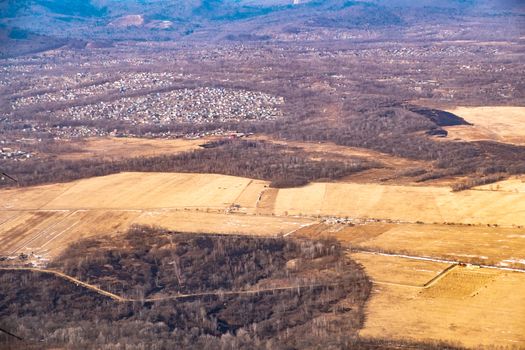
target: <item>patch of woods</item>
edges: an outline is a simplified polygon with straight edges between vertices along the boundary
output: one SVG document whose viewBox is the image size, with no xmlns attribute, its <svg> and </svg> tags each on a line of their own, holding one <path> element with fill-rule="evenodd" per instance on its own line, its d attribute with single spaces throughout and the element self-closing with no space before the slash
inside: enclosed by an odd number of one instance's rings
<svg viewBox="0 0 525 350">
<path fill-rule="evenodd" d="M 507 177 L 498 173 L 493 175 L 486 176 L 475 178 L 471 178 L 458 183 L 452 185 L 452 190 L 458 192 L 456 191 L 461 191 L 469 189 L 474 187 L 479 186 L 485 185 L 497 182 L 505 179 Z"/>
<path fill-rule="evenodd" d="M 312 113 L 295 113 L 293 117 L 274 124 L 265 131 L 282 139 L 313 142 L 333 142 L 341 146 L 362 147 L 399 157 L 430 162 L 431 167 L 418 177 L 417 181 L 426 181 L 445 177 L 464 176 L 473 179 L 483 178 L 489 179 L 496 175 L 525 174 L 525 147 L 489 141 L 470 142 L 437 140 L 433 137 L 427 135 L 428 132 L 443 136 L 439 131 L 442 125 L 453 125 L 464 124 L 463 120 L 441 111 L 426 109 L 414 109 L 415 112 L 390 101 L 378 99 L 380 101 L 353 105 L 349 101 L 344 104 L 338 122 L 326 123 L 322 121 L 312 122 Z"/>
<path fill-rule="evenodd" d="M 230 140 L 220 143 L 217 147 L 207 148 L 180 154 L 149 157 L 139 157 L 116 161 L 108 161 L 96 159 L 79 160 L 75 161 L 56 159 L 30 159 L 22 162 L 0 161 L 0 170 L 17 178 L 21 186 L 70 181 L 76 179 L 107 175 L 125 171 L 156 172 L 180 172 L 213 173 L 254 178 L 271 181 L 271 187 L 291 187 L 304 185 L 311 181 L 318 180 L 328 181 L 338 179 L 374 167 L 380 167 L 378 163 L 357 157 L 349 158 L 343 161 L 325 160 L 312 160 L 305 151 L 298 148 L 273 144 L 261 141 Z M 12 182 L 3 181 L 0 186 L 12 185 Z"/>
<path fill-rule="evenodd" d="M 84 240 L 73 244 L 57 259 L 51 263 L 50 267 L 119 295 L 135 299 L 147 299 L 179 294 L 185 294 L 209 292 L 255 290 L 277 287 L 322 285 L 331 286 L 359 285 L 366 297 L 367 290 L 363 272 L 353 263 L 344 257 L 344 252 L 337 241 L 286 240 L 288 239 L 229 235 L 205 235 L 177 233 L 143 226 L 134 226 L 126 235 L 110 238 L 104 237 Z M 319 274 L 319 269 L 326 271 Z"/>
<path fill-rule="evenodd" d="M 52 267 L 115 292 L 138 297 L 137 301 L 117 301 L 50 274 L 22 271 L 0 271 L 0 322 L 2 327 L 21 337 L 23 341 L 0 334 L 0 347 L 7 349 L 47 349 L 51 348 L 84 349 L 303 349 L 323 347 L 337 349 L 396 349 L 403 346 L 421 349 L 454 349 L 443 344 L 418 344 L 359 338 L 357 332 L 364 322 L 364 306 L 371 289 L 371 284 L 361 267 L 347 257 L 340 244 L 334 240 L 307 240 L 238 236 L 183 234 L 145 227 L 134 227 L 125 236 L 114 238 L 103 237 L 81 241 L 68 248 L 63 255 L 52 263 Z M 148 301 L 148 297 L 172 296 L 181 293 L 197 293 L 203 291 L 215 293 L 185 298 Z M 229 295 L 226 291 L 260 290 L 256 293 Z M 277 289 L 287 286 L 303 286 L 303 288 Z"/>
</svg>

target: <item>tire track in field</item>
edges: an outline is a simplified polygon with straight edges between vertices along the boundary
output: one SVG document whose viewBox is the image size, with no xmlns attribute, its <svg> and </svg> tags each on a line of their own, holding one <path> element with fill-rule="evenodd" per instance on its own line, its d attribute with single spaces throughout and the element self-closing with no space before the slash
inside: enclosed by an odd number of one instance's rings
<svg viewBox="0 0 525 350">
<path fill-rule="evenodd" d="M 34 235 L 29 238 L 29 239 L 22 243 L 22 245 L 18 247 L 15 247 L 15 249 L 11 251 L 10 255 L 13 255 L 19 251 L 25 248 L 33 242 L 38 239 L 50 232 L 50 230 L 51 230 L 63 222 L 75 213 L 78 211 L 72 211 L 56 222 L 44 228 L 40 231 L 39 231 Z"/>
</svg>

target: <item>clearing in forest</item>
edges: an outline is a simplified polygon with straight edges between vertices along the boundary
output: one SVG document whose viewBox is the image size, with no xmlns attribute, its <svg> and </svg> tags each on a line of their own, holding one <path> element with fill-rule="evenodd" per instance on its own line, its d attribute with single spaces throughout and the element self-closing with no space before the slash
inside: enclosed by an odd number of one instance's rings
<svg viewBox="0 0 525 350">
<path fill-rule="evenodd" d="M 170 155 L 200 149 L 199 145 L 209 142 L 212 138 L 206 139 L 159 139 L 104 137 L 96 137 L 83 140 L 67 142 L 65 152 L 59 154 L 59 158 L 71 160 L 88 159 L 106 159 L 117 160 L 126 158 L 158 156 L 163 155 Z"/>
<path fill-rule="evenodd" d="M 474 125 L 471 126 L 466 125 L 446 127 L 449 134 L 449 138 L 455 138 L 469 141 L 488 140 L 521 145 L 525 145 L 525 107 L 497 106 L 489 106 L 485 107 L 459 107 L 448 111 L 459 116 Z"/>
</svg>

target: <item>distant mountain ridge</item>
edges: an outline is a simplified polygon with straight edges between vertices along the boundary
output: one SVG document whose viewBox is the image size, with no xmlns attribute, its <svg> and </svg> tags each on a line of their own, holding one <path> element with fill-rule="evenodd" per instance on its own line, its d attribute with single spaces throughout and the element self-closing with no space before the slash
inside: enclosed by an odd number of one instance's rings
<svg viewBox="0 0 525 350">
<path fill-rule="evenodd" d="M 365 29 L 409 25 L 415 21 L 437 20 L 473 14 L 486 16 L 507 15 L 523 15 L 525 11 L 524 1 L 514 0 L 357 0 L 193 0 L 181 1 L 147 0 L 6 0 L 0 3 L 0 36 L 14 40 L 27 40 L 35 36 L 61 39 L 88 40 L 173 40 L 197 34 L 217 38 L 268 38 L 268 33 L 280 33 L 287 27 L 344 29 L 353 28 Z M 255 33 L 255 29 L 265 28 L 264 33 Z"/>
</svg>

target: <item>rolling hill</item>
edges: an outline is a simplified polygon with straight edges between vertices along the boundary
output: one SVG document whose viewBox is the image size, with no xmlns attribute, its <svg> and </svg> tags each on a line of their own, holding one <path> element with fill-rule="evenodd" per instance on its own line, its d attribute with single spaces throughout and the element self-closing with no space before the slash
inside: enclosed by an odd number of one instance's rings
<svg viewBox="0 0 525 350">
<path fill-rule="evenodd" d="M 426 0 L 417 2 L 402 0 L 389 1 L 383 0 L 352 1 L 340 0 L 321 0 L 305 1 L 279 0 L 256 1 L 250 0 L 195 0 L 176 2 L 168 2 L 161 0 L 131 0 L 125 1 L 107 0 L 73 1 L 53 0 L 9 0 L 0 5 L 0 23 L 11 39 L 21 40 L 33 35 L 90 40 L 107 39 L 171 40 L 204 32 L 214 39 L 226 37 L 229 33 L 241 30 L 247 35 L 263 28 L 268 32 L 280 32 L 291 26 L 300 30 L 306 28 L 382 28 L 396 26 L 412 25 L 416 22 L 430 20 L 454 20 L 466 16 L 493 16 L 497 15 L 512 16 L 524 13 L 524 3 L 514 0 L 501 1 L 471 0 L 458 0 L 448 1 Z"/>
</svg>

